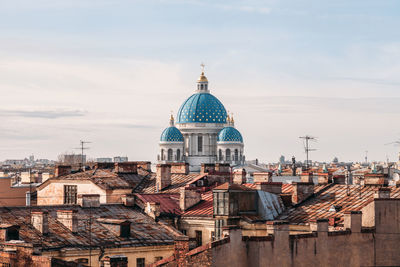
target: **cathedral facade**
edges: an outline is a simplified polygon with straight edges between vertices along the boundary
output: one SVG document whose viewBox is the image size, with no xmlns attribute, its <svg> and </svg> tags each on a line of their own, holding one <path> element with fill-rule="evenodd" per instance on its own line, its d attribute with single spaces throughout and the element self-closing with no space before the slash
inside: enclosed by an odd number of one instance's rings
<svg viewBox="0 0 400 267">
<path fill-rule="evenodd" d="M 163 131 L 160 138 L 158 159 L 159 163 L 186 162 L 189 164 L 190 171 L 199 171 L 202 163 L 228 163 L 234 166 L 243 164 L 245 159 L 244 154 L 244 145 L 241 133 L 235 128 L 233 116 L 229 116 L 223 104 L 214 96 L 210 93 L 208 80 L 204 74 L 204 69 L 197 82 L 195 93 L 185 100 L 179 109 L 176 118 L 176 122 L 172 114 L 170 120 L 169 127 Z"/>
</svg>

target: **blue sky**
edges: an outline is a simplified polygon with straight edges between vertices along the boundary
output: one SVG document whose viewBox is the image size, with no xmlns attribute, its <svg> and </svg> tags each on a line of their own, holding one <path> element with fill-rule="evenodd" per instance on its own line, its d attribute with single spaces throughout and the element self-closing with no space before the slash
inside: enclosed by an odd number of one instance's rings
<svg viewBox="0 0 400 267">
<path fill-rule="evenodd" d="M 335 155 L 341 160 L 362 160 L 365 149 L 369 151 L 370 158 L 375 160 L 396 159 L 398 148 L 382 145 L 399 138 L 400 130 L 396 123 L 399 119 L 400 81 L 400 34 L 399 1 L 312 1 L 308 0 L 288 1 L 271 0 L 261 1 L 187 1 L 67 0 L 14 0 L 0 2 L 0 90 L 3 99 L 0 111 L 0 159 L 21 157 L 33 153 L 39 157 L 55 158 L 60 153 L 72 150 L 82 138 L 93 142 L 89 153 L 91 157 L 127 155 L 132 159 L 155 160 L 159 135 L 167 125 L 170 111 L 177 111 L 181 103 L 193 92 L 200 69 L 199 64 L 204 62 L 212 91 L 235 116 L 237 127 L 244 135 L 247 158 L 258 158 L 265 161 L 276 161 L 280 155 L 304 157 L 298 136 L 308 134 L 320 137 L 312 157 L 321 160 L 331 160 Z"/>
</svg>

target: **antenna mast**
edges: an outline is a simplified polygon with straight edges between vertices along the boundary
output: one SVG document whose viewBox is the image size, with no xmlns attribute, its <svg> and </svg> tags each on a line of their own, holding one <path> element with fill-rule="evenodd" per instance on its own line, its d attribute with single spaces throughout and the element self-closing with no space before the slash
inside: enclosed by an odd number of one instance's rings
<svg viewBox="0 0 400 267">
<path fill-rule="evenodd" d="M 77 149 L 81 150 L 81 168 L 84 169 L 84 150 L 90 149 L 88 148 L 90 147 L 85 147 L 85 144 L 91 143 L 90 141 L 86 141 L 80 140 L 80 147 L 78 148 L 74 148 Z"/>
<path fill-rule="evenodd" d="M 318 139 L 315 137 L 311 137 L 313 136 L 305 135 L 307 136 L 302 136 L 298 138 L 305 140 L 304 141 L 304 148 L 306 155 L 306 167 L 308 170 L 309 166 L 309 152 L 314 151 L 316 151 L 316 149 L 311 149 L 309 146 L 309 141 L 315 141 Z"/>
</svg>

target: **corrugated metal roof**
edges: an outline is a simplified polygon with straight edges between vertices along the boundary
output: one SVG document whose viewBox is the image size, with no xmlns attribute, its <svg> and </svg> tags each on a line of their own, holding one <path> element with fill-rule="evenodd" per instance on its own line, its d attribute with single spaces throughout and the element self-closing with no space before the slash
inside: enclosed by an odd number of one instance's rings
<svg viewBox="0 0 400 267">
<path fill-rule="evenodd" d="M 342 222 L 345 211 L 355 211 L 360 210 L 368 204 L 373 199 L 375 191 L 377 187 L 373 186 L 367 186 L 349 185 L 347 190 L 347 185 L 333 184 L 324 187 L 320 186 L 314 191 L 318 194 L 314 197 L 309 199 L 297 206 L 289 209 L 277 218 L 282 219 L 286 219 L 294 223 L 304 223 L 312 220 L 333 217 L 339 217 L 338 222 Z M 400 188 L 393 187 L 389 187 L 391 190 L 391 198 L 400 198 Z M 333 211 L 332 206 L 336 207 L 335 211 Z"/>
<path fill-rule="evenodd" d="M 49 234 L 43 235 L 30 224 L 30 207 L 0 207 L 0 218 L 1 222 L 20 226 L 20 239 L 26 242 L 31 243 L 37 246 L 42 246 L 44 250 L 60 249 L 64 247 L 79 248 L 84 248 L 100 246 L 106 247 L 121 246 L 137 246 L 166 245 L 173 244 L 175 233 L 165 228 L 148 216 L 142 213 L 139 208 L 126 207 L 122 205 L 114 204 L 110 204 L 90 209 L 75 205 L 69 206 L 65 205 L 59 206 L 42 206 L 32 207 L 33 211 L 44 211 L 48 212 L 48 216 Z M 101 218 L 105 219 L 124 220 L 131 221 L 131 237 L 127 238 L 123 238 L 109 230 L 98 220 Z M 78 233 L 74 234 L 61 223 L 57 219 L 57 210 L 70 210 L 72 209 L 76 210 L 78 219 Z M 89 226 L 90 213 L 92 218 L 90 229 Z"/>
<path fill-rule="evenodd" d="M 179 193 L 179 188 L 184 186 L 189 182 L 196 178 L 201 174 L 198 173 L 191 173 L 187 174 L 171 174 L 171 185 L 160 191 L 163 193 Z M 156 190 L 156 174 L 154 173 L 149 173 L 143 181 L 135 190 L 136 192 L 145 193 L 157 193 Z"/>
<path fill-rule="evenodd" d="M 147 202 L 156 202 L 160 203 L 160 212 L 163 213 L 179 215 L 181 214 L 181 212 L 179 204 L 180 194 L 173 194 L 164 193 L 160 194 L 135 194 L 138 198 L 138 200 L 142 202 L 142 206 L 143 205 Z"/>
<path fill-rule="evenodd" d="M 212 190 L 210 190 L 201 195 L 201 202 L 200 202 L 193 207 L 190 208 L 182 213 L 182 216 L 187 217 L 208 217 L 212 218 L 213 214 L 213 195 Z"/>
</svg>

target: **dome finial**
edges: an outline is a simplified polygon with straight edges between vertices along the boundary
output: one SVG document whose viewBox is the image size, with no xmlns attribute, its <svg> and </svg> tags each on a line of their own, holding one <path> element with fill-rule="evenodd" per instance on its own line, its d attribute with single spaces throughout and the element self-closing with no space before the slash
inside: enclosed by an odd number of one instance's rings
<svg viewBox="0 0 400 267">
<path fill-rule="evenodd" d="M 202 71 L 200 76 L 198 80 L 198 83 L 208 83 L 208 79 L 206 77 L 204 73 L 205 65 L 204 63 L 201 63 L 201 69 Z"/>
<path fill-rule="evenodd" d="M 234 117 L 232 112 L 231 115 L 231 125 L 234 126 Z"/>
<path fill-rule="evenodd" d="M 174 119 L 173 112 L 171 109 L 170 122 L 170 126 L 174 126 Z"/>
</svg>

